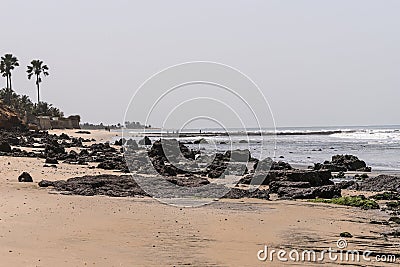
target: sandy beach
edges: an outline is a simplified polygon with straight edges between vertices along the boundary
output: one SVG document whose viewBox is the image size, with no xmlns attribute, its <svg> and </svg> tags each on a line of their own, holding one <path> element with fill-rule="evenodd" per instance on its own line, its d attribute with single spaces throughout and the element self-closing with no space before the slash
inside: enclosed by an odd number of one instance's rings
<svg viewBox="0 0 400 267">
<path fill-rule="evenodd" d="M 2 199 L 0 206 L 0 248 L 1 266 L 203 266 L 282 266 L 282 262 L 262 262 L 257 259 L 257 252 L 266 245 L 271 248 L 324 249 L 335 248 L 340 233 L 346 231 L 352 233 L 353 238 L 348 239 L 348 248 L 363 250 L 367 248 L 380 253 L 398 253 L 398 239 L 383 237 L 380 233 L 385 232 L 389 226 L 370 224 L 370 220 L 381 220 L 388 219 L 384 212 L 377 210 L 366 211 L 356 208 L 325 204 L 317 204 L 300 201 L 272 200 L 268 201 L 251 199 L 231 200 L 220 200 L 205 206 L 194 208 L 179 208 L 163 204 L 151 198 L 113 198 L 102 196 L 85 197 L 61 195 L 46 188 L 39 188 L 37 184 L 41 179 L 54 180 L 66 179 L 86 174 L 115 173 L 115 172 L 89 168 L 90 166 L 77 166 L 60 163 L 57 168 L 43 168 L 43 159 L 0 157 L 0 192 Z M 116 135 L 112 132 L 92 131 L 90 138 L 103 141 Z M 35 183 L 18 183 L 17 178 L 22 171 L 30 171 Z M 379 263 L 362 262 L 359 266 L 380 266 Z M 327 262 L 327 266 L 337 264 Z M 66 132 L 71 135 L 77 135 L 72 132 Z M 345 190 L 344 194 L 352 193 Z"/>
<path fill-rule="evenodd" d="M 400 266 L 400 30 L 400 0 L 316 1 L 305 0 L 287 1 L 206 1 L 57 1 L 2 1 L 0 59 L 0 267 L 74 267 L 89 266 L 112 267 L 217 267 L 345 266 Z"/>
</svg>

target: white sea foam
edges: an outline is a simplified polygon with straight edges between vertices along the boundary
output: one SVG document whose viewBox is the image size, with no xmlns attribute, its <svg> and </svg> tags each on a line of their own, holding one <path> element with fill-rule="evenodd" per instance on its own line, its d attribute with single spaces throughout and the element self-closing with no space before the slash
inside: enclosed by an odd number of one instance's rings
<svg viewBox="0 0 400 267">
<path fill-rule="evenodd" d="M 352 132 L 347 132 L 337 133 L 330 135 L 331 137 L 348 139 L 365 140 L 381 141 L 390 142 L 399 142 L 400 140 L 400 130 L 396 129 L 367 129 L 365 130 L 360 130 Z"/>
</svg>

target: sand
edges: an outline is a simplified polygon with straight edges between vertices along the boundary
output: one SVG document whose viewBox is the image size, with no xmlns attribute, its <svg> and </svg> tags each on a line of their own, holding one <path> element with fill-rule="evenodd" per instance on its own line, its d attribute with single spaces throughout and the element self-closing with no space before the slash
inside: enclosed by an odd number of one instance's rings
<svg viewBox="0 0 400 267">
<path fill-rule="evenodd" d="M 355 236 L 348 240 L 349 247 L 363 250 L 368 249 L 383 253 L 399 253 L 398 240 L 390 239 L 386 240 L 378 233 L 388 231 L 388 226 L 369 224 L 370 220 L 387 219 L 387 214 L 376 210 L 366 211 L 356 208 L 310 203 L 303 201 L 268 201 L 247 199 L 239 200 L 220 200 L 208 205 L 196 208 L 180 208 L 166 205 L 150 198 L 113 198 L 101 196 L 88 197 L 60 195 L 46 188 L 39 188 L 36 183 L 42 179 L 52 180 L 63 179 L 86 174 L 113 173 L 81 166 L 62 164 L 56 169 L 43 167 L 43 159 L 0 157 L 0 266 L 286 266 L 281 262 L 260 262 L 257 258 L 257 252 L 266 245 L 272 248 L 326 249 L 330 247 L 335 248 L 340 232 L 347 231 Z M 23 171 L 27 171 L 32 174 L 35 183 L 17 183 L 17 177 Z M 112 132 L 92 131 L 93 138 L 105 140 L 116 135 Z M 362 262 L 358 266 L 384 266 L 384 264 Z M 298 266 L 313 266 L 309 263 L 298 263 Z M 336 265 L 328 262 L 326 266 Z"/>
</svg>

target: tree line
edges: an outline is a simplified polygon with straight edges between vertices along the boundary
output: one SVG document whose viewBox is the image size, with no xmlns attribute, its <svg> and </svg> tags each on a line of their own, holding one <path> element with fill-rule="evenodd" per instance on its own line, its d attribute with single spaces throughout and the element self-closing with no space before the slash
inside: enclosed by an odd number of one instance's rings
<svg viewBox="0 0 400 267">
<path fill-rule="evenodd" d="M 6 87 L 0 90 L 0 99 L 2 99 L 6 105 L 10 106 L 23 116 L 27 113 L 37 116 L 41 115 L 46 116 L 63 116 L 63 114 L 60 110 L 45 102 L 40 101 L 40 85 L 42 82 L 42 78 L 49 75 L 49 68 L 42 60 L 36 59 L 31 61 L 30 65 L 28 65 L 26 71 L 28 80 L 34 78 L 37 92 L 37 103 L 35 104 L 31 101 L 29 97 L 25 95 L 19 95 L 14 92 L 12 85 L 12 74 L 15 69 L 20 66 L 18 58 L 11 54 L 6 54 L 1 57 L 0 66 L 0 75 L 6 79 Z"/>
</svg>

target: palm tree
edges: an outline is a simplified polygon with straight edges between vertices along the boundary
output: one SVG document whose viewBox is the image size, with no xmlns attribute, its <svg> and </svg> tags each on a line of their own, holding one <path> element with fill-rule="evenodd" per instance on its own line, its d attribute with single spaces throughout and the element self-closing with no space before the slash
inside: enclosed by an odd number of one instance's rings
<svg viewBox="0 0 400 267">
<path fill-rule="evenodd" d="M 14 56 L 11 54 L 5 54 L 5 55 L 1 57 L 0 67 L 0 71 L 3 77 L 6 77 L 7 82 L 7 88 L 12 89 L 11 76 L 11 71 L 15 69 L 15 67 L 17 67 L 19 66 L 18 59 Z"/>
<path fill-rule="evenodd" d="M 30 66 L 27 66 L 28 79 L 32 79 L 31 78 L 34 74 L 36 78 L 37 91 L 38 95 L 38 105 L 40 102 L 40 83 L 42 82 L 41 75 L 47 76 L 49 75 L 48 70 L 49 70 L 48 66 L 43 64 L 43 61 L 39 60 L 32 60 Z"/>
</svg>

